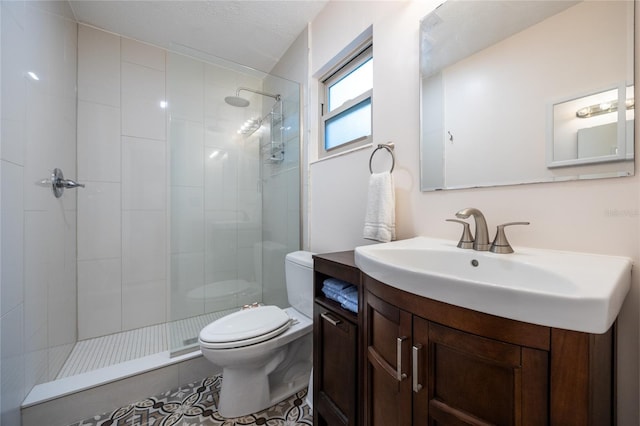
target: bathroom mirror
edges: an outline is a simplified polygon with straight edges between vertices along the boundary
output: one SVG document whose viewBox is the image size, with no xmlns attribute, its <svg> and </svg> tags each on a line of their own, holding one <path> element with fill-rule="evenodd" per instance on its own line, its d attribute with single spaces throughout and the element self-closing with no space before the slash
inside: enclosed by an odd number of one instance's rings
<svg viewBox="0 0 640 426">
<path fill-rule="evenodd" d="M 420 39 L 421 113 L 421 187 L 422 191 L 625 176 L 634 175 L 633 126 L 634 104 L 634 1 L 560 1 L 556 0 L 518 1 L 478 1 L 448 0 L 421 20 Z"/>
</svg>

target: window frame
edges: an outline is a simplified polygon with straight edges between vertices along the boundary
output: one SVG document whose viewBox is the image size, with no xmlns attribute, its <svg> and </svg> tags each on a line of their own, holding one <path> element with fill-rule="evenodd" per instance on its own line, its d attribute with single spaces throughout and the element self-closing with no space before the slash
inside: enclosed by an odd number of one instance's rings
<svg viewBox="0 0 640 426">
<path fill-rule="evenodd" d="M 373 41 L 369 39 L 354 51 L 323 77 L 320 79 L 321 93 L 319 109 L 320 117 L 318 152 L 319 158 L 326 157 L 369 144 L 370 144 L 373 137 L 373 87 L 354 98 L 344 102 L 343 104 L 331 111 L 328 111 L 329 106 L 329 91 L 331 87 L 339 82 L 368 61 L 373 59 Z M 357 106 L 366 100 L 370 100 L 371 112 L 371 131 L 369 135 L 359 137 L 328 149 L 325 148 L 326 144 L 325 138 L 327 122 Z"/>
</svg>

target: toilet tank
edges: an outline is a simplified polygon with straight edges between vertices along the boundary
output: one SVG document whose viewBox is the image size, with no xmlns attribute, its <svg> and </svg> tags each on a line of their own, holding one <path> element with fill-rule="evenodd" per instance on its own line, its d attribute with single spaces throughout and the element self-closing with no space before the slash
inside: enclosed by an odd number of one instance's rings
<svg viewBox="0 0 640 426">
<path fill-rule="evenodd" d="M 288 300 L 290 305 L 298 311 L 310 318 L 313 316 L 313 261 L 312 257 L 313 253 L 305 251 L 296 251 L 286 255 L 285 262 L 285 276 Z"/>
</svg>

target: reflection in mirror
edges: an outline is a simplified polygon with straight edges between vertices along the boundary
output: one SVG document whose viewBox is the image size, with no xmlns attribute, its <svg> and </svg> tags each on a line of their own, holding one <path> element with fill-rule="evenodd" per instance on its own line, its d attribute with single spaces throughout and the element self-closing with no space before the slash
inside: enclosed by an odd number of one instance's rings
<svg viewBox="0 0 640 426">
<path fill-rule="evenodd" d="M 423 191 L 446 189 L 633 175 L 634 37 L 634 1 L 459 1 L 449 0 L 424 18 L 421 24 L 421 187 Z"/>
<path fill-rule="evenodd" d="M 633 86 L 626 88 L 622 87 L 604 91 L 553 104 L 550 109 L 549 116 L 550 123 L 549 128 L 554 130 L 547 136 L 547 167 L 557 167 L 615 161 L 633 160 L 633 130 L 634 108 Z"/>
</svg>

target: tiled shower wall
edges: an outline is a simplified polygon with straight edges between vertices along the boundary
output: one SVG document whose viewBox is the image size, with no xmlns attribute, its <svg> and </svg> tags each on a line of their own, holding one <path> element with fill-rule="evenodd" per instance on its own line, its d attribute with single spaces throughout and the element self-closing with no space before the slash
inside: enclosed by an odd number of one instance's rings
<svg viewBox="0 0 640 426">
<path fill-rule="evenodd" d="M 283 116 L 282 129 L 272 129 L 272 131 L 282 131 L 281 138 L 284 144 L 284 157 L 282 161 L 269 161 L 271 135 L 265 135 L 261 139 L 261 173 L 263 181 L 262 194 L 262 239 L 265 247 L 263 263 L 263 299 L 266 304 L 274 304 L 280 306 L 288 306 L 286 288 L 282 284 L 285 280 L 283 264 L 286 253 L 301 249 L 301 219 L 300 186 L 301 182 L 300 161 L 300 95 L 300 86 L 285 80 L 269 76 L 265 78 L 264 85 L 266 91 L 280 94 L 283 102 Z"/>
<path fill-rule="evenodd" d="M 78 327 L 80 340 L 233 307 L 261 299 L 262 237 L 262 204 L 258 134 L 248 137 L 238 135 L 237 130 L 246 119 L 261 116 L 261 100 L 255 97 L 250 108 L 234 108 L 224 103 L 224 97 L 234 94 L 237 87 L 246 86 L 261 89 L 262 78 L 241 73 L 82 25 L 79 29 L 78 104 L 78 178 L 88 185 L 78 198 Z M 283 270 L 283 261 L 278 261 L 277 269 Z M 276 287 L 285 288 L 283 279 Z"/>
<path fill-rule="evenodd" d="M 77 25 L 67 2 L 1 1 L 2 100 L 1 113 L 1 217 L 2 255 L 0 293 L 0 327 L 1 333 L 0 356 L 0 404 L 2 411 L 0 423 L 7 425 L 20 425 L 20 405 L 26 394 L 36 384 L 51 380 L 57 373 L 76 340 L 76 191 L 66 191 L 62 198 L 57 199 L 53 196 L 50 185 L 41 184 L 56 167 L 61 168 L 67 178 L 76 179 L 76 69 Z"/>
<path fill-rule="evenodd" d="M 78 194 L 78 328 L 79 340 L 167 321 L 167 288 L 167 187 L 166 110 L 161 102 L 165 101 L 165 70 L 166 54 L 164 50 L 89 27 L 80 25 L 78 31 L 78 179 L 87 185 Z"/>
<path fill-rule="evenodd" d="M 244 108 L 233 107 L 224 102 L 224 97 L 234 95 L 237 87 L 250 87 L 261 90 L 261 78 L 243 74 L 182 55 L 169 53 L 167 57 L 167 91 L 170 115 L 169 127 L 171 160 L 170 251 L 171 287 L 170 316 L 174 320 L 239 306 L 243 304 L 261 300 L 261 224 L 262 216 L 259 147 L 258 133 L 247 137 L 237 133 L 240 127 L 248 118 L 261 117 L 262 111 L 260 99 L 253 96 L 251 106 Z"/>
</svg>

